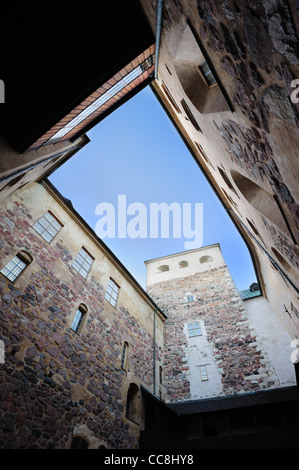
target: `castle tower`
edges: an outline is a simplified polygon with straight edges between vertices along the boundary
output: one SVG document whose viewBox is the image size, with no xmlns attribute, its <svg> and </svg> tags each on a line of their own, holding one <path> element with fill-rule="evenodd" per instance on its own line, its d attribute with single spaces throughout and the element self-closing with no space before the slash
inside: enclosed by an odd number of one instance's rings
<svg viewBox="0 0 299 470">
<path fill-rule="evenodd" d="M 168 317 L 165 323 L 163 385 L 162 398 L 168 402 L 213 398 L 288 386 L 295 384 L 294 367 L 290 359 L 290 347 L 291 339 L 280 322 L 269 308 L 268 301 L 257 293 L 250 299 L 243 301 L 234 283 L 222 255 L 219 243 L 206 247 L 146 261 L 147 273 L 147 291 Z"/>
</svg>

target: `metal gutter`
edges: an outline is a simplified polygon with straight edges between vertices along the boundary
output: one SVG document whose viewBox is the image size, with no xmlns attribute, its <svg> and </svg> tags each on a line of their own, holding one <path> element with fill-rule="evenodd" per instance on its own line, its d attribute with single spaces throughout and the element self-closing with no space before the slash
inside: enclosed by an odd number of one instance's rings
<svg viewBox="0 0 299 470">
<path fill-rule="evenodd" d="M 156 47 L 155 68 L 155 74 L 154 76 L 156 80 L 158 77 L 158 67 L 160 48 L 160 42 L 161 36 L 162 22 L 163 4 L 163 0 L 157 0 L 157 8 L 156 29 Z"/>
<path fill-rule="evenodd" d="M 157 309 L 155 309 L 154 312 L 154 334 L 153 343 L 154 341 L 153 348 L 154 348 L 153 351 L 153 392 L 155 396 L 156 394 L 156 315 Z"/>
</svg>

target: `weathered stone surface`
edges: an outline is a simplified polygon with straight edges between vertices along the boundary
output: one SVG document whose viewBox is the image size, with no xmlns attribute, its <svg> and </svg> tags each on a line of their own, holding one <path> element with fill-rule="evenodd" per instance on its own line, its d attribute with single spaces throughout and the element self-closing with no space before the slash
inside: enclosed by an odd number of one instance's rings
<svg viewBox="0 0 299 470">
<path fill-rule="evenodd" d="M 189 352 L 187 339 L 183 329 L 189 321 L 202 321 L 206 332 L 206 337 L 221 371 L 222 391 L 219 395 L 227 395 L 269 388 L 269 376 L 267 372 L 263 377 L 262 372 L 267 370 L 267 366 L 262 363 L 263 354 L 255 332 L 249 325 L 242 303 L 226 267 L 221 267 L 186 277 L 179 278 L 149 285 L 149 293 L 163 309 L 167 313 L 168 319 L 165 326 L 165 368 L 164 373 L 165 383 L 170 401 L 180 401 L 192 398 L 190 394 L 190 374 L 193 374 L 188 356 Z M 185 297 L 185 292 L 191 292 L 195 298 L 193 302 L 187 303 Z M 277 377 L 274 385 L 280 383 Z M 248 375 L 246 382 L 243 378 Z M 258 376 L 259 382 L 255 381 Z"/>
<path fill-rule="evenodd" d="M 248 49 L 250 56 L 255 64 L 259 67 L 263 69 L 267 72 L 270 72 L 273 65 L 271 60 L 272 54 L 272 43 L 263 23 L 263 22 L 254 15 L 253 15 L 249 9 L 245 9 L 244 16 L 244 32 L 245 44 Z"/>
<path fill-rule="evenodd" d="M 287 2 L 280 1 L 278 2 L 265 2 L 265 8 L 268 15 L 267 22 L 269 33 L 273 44 L 277 51 L 290 61 L 292 65 L 299 65 L 299 58 L 298 39 L 296 35 L 295 27 L 292 18 Z"/>
<path fill-rule="evenodd" d="M 284 88 L 280 88 L 276 86 L 272 86 L 267 89 L 263 97 L 263 105 L 266 106 L 268 113 L 296 127 L 296 118 L 290 102 L 289 95 Z"/>
<path fill-rule="evenodd" d="M 4 204 L 1 209 L 0 231 L 6 231 L 0 249 L 2 254 L 13 257 L 18 244 L 32 254 L 34 261 L 33 265 L 28 267 L 14 285 L 0 276 L 1 308 L 0 319 L 2 324 L 1 335 L 5 337 L 5 365 L 0 367 L 0 447 L 23 448 L 65 448 L 71 437 L 73 429 L 79 424 L 88 426 L 96 439 L 105 440 L 108 447 L 119 448 L 135 448 L 138 444 L 136 430 L 132 431 L 125 418 L 126 388 L 129 384 L 125 373 L 120 367 L 121 352 L 124 338 L 129 342 L 132 353 L 130 360 L 131 375 L 137 383 L 141 382 L 151 389 L 153 381 L 153 369 L 151 359 L 153 352 L 152 325 L 149 332 L 145 322 L 132 313 L 132 305 L 121 304 L 107 315 L 103 297 L 105 288 L 94 275 L 87 282 L 72 269 L 73 256 L 66 256 L 69 252 L 64 243 L 46 244 L 30 226 L 23 226 L 22 221 L 30 215 L 34 223 L 36 219 L 31 207 L 18 200 L 10 209 Z M 80 302 L 88 304 L 88 319 L 83 332 L 79 336 L 69 328 Z M 60 264 L 65 270 L 63 275 L 54 267 Z M 5 217 L 11 222 L 5 223 Z M 72 237 L 66 233 L 68 240 Z"/>
</svg>

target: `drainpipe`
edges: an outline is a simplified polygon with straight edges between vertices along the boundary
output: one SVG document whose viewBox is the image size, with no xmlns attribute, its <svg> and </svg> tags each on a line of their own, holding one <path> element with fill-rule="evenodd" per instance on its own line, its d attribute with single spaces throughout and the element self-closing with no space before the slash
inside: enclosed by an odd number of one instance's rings
<svg viewBox="0 0 299 470">
<path fill-rule="evenodd" d="M 157 307 L 154 311 L 154 337 L 153 342 L 154 340 L 153 349 L 153 385 L 154 383 L 153 392 L 154 396 L 156 396 L 156 317 Z"/>
<path fill-rule="evenodd" d="M 163 2 L 163 0 L 157 0 L 157 8 L 156 29 L 156 47 L 155 68 L 155 79 L 159 78 L 158 77 L 158 66 L 160 47 L 160 42 L 161 34 L 162 22 Z"/>
</svg>

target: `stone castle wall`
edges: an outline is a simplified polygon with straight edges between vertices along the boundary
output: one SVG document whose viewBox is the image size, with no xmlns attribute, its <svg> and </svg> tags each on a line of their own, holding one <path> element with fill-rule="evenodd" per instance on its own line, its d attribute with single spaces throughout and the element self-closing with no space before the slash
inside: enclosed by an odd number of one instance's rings
<svg viewBox="0 0 299 470">
<path fill-rule="evenodd" d="M 152 392 L 153 385 L 153 307 L 149 306 L 91 240 L 53 199 L 41 185 L 36 184 L 9 197 L 0 207 L 0 233 L 1 269 L 19 250 L 26 250 L 33 258 L 32 262 L 13 284 L 0 274 L 0 338 L 5 344 L 5 363 L 0 365 L 0 448 L 64 448 L 69 446 L 71 438 L 78 429 L 85 429 L 85 436 L 90 445 L 97 448 L 101 445 L 110 448 L 136 448 L 142 422 L 136 424 L 126 418 L 126 402 L 128 389 L 131 381 L 139 387 L 141 383 Z M 65 226 L 49 245 L 31 227 L 49 208 Z M 71 267 L 72 263 L 82 245 L 86 246 L 96 259 L 86 280 Z M 80 335 L 69 329 L 80 302 L 88 306 L 88 316 Z M 119 300 L 115 309 L 104 297 L 110 274 L 120 284 Z M 124 340 L 129 343 L 129 364 L 127 372 L 121 369 L 121 355 Z M 157 361 L 161 360 L 162 321 L 157 318 Z"/>
<path fill-rule="evenodd" d="M 299 197 L 297 180 L 298 170 L 298 104 L 290 97 L 295 90 L 291 82 L 299 78 L 298 34 L 299 30 L 298 5 L 294 0 L 269 0 L 262 2 L 238 0 L 202 0 L 164 1 L 161 41 L 159 53 L 159 77 L 153 84 L 154 89 L 179 131 L 187 142 L 193 156 L 197 160 L 234 220 L 250 247 L 255 261 L 262 290 L 293 339 L 298 337 L 299 328 L 298 317 L 294 312 L 298 311 L 298 275 Z M 204 82 L 198 67 L 203 54 L 218 84 L 209 88 Z M 140 0 L 154 31 L 156 16 L 156 1 Z M 272 272 L 275 265 L 285 273 L 286 284 L 278 272 Z M 226 109 L 219 105 L 225 95 L 227 104 Z M 218 88 L 219 100 L 212 99 Z M 209 103 L 209 109 L 202 104 Z"/>
<path fill-rule="evenodd" d="M 211 398 L 274 388 L 285 385 L 281 383 L 265 342 L 254 328 L 250 318 L 226 266 L 221 266 L 210 270 L 150 285 L 147 291 L 168 316 L 165 326 L 164 384 L 167 389 L 167 400 L 173 402 L 194 399 Z M 189 339 L 187 324 L 194 321 L 199 321 L 203 335 Z M 201 381 L 199 365 L 207 365 L 208 381 Z M 194 295 L 194 301 L 187 302 L 187 293 Z M 288 352 L 290 342 L 288 338 L 286 347 Z M 290 361 L 284 367 L 293 367 Z M 290 373 L 290 381 L 294 383 L 294 378 Z M 264 315 L 261 309 L 260 316 Z"/>
</svg>

